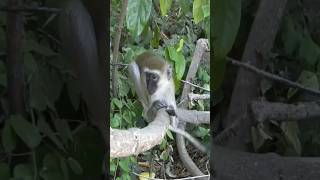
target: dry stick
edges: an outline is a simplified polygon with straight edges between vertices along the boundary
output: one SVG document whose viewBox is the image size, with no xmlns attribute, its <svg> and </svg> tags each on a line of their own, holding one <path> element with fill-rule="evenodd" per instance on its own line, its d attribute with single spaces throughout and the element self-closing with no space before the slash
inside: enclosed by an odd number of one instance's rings
<svg viewBox="0 0 320 180">
<path fill-rule="evenodd" d="M 119 46 L 121 37 L 121 34 L 125 17 L 127 12 L 128 0 L 124 0 L 122 5 L 118 22 L 119 22 L 117 29 L 117 33 L 114 40 L 113 58 L 113 63 L 118 63 L 119 50 Z M 117 97 L 118 91 L 117 89 L 118 85 L 117 68 L 117 66 L 113 66 L 112 71 L 112 89 L 113 97 Z"/>
<path fill-rule="evenodd" d="M 207 89 L 192 83 L 188 81 L 183 80 L 179 80 L 182 82 L 190 85 L 198 88 L 209 92 L 211 91 Z"/>
<path fill-rule="evenodd" d="M 204 153 L 208 153 L 207 149 L 195 138 L 192 136 L 187 132 L 178 128 L 173 127 L 173 126 L 170 125 L 168 126 L 169 130 L 170 130 L 176 133 L 177 134 L 179 134 L 183 136 L 188 139 L 191 143 L 201 151 Z"/>
<path fill-rule="evenodd" d="M 180 135 L 176 136 L 177 147 L 179 154 L 180 160 L 181 160 L 183 164 L 192 175 L 196 175 L 196 176 L 200 175 L 204 175 L 199 168 L 198 168 L 189 155 L 187 150 L 186 149 L 184 137 Z M 207 40 L 203 39 L 199 39 L 197 42 L 196 48 L 193 56 L 192 61 L 187 74 L 186 81 L 190 81 L 191 79 L 195 77 L 201 59 L 204 52 L 208 50 L 208 44 Z M 184 85 L 181 97 L 182 100 L 186 98 L 190 92 L 190 85 L 188 84 L 184 84 Z M 184 130 L 185 126 L 185 122 L 179 122 L 179 126 L 177 126 L 183 130 Z M 182 107 L 187 107 L 187 102 L 180 103 Z"/>
<path fill-rule="evenodd" d="M 273 80 L 291 87 L 300 89 L 311 94 L 313 94 L 319 96 L 320 96 L 320 91 L 306 87 L 300 84 L 289 80 L 274 74 L 261 70 L 247 63 L 244 63 L 228 57 L 227 60 L 232 64 L 243 68 L 255 73 L 268 79 Z"/>
</svg>

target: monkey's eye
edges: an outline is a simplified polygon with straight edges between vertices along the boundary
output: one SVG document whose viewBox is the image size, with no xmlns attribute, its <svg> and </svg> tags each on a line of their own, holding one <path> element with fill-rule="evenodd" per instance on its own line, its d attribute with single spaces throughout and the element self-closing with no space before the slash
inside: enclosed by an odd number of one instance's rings
<svg viewBox="0 0 320 180">
<path fill-rule="evenodd" d="M 158 78 L 155 74 L 152 74 L 151 76 L 152 80 L 156 81 Z"/>
</svg>

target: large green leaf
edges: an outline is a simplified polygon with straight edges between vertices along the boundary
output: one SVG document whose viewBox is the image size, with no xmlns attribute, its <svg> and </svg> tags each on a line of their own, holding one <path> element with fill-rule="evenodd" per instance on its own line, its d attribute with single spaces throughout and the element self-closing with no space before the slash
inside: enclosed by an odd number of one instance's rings
<svg viewBox="0 0 320 180">
<path fill-rule="evenodd" d="M 212 5 L 213 11 L 212 17 L 213 19 L 213 23 L 211 29 L 212 29 L 213 51 L 213 62 L 211 63 L 212 67 L 213 75 L 213 90 L 216 91 L 220 86 L 223 80 L 224 76 L 226 61 L 225 57 L 231 49 L 235 40 L 239 27 L 240 23 L 241 11 L 241 0 L 214 0 Z"/>
<path fill-rule="evenodd" d="M 30 87 L 30 105 L 31 107 L 36 109 L 39 111 L 43 111 L 46 109 L 48 102 L 48 100 L 42 87 L 45 86 L 39 75 L 34 75 L 31 82 Z"/>
<path fill-rule="evenodd" d="M 160 4 L 160 9 L 162 17 L 163 16 L 167 15 L 167 14 L 170 9 L 172 4 L 172 0 L 159 0 Z"/>
<path fill-rule="evenodd" d="M 43 166 L 40 172 L 40 176 L 45 180 L 55 180 L 64 179 L 64 176 L 60 166 L 60 160 L 59 156 L 54 154 L 49 153 L 44 157 L 43 162 Z"/>
<path fill-rule="evenodd" d="M 2 132 L 2 140 L 3 146 L 6 152 L 10 152 L 13 151 L 16 146 L 16 137 L 12 130 L 12 127 L 10 126 L 10 122 L 7 122 L 11 119 L 7 119 L 9 120 L 6 120 L 4 128 Z"/>
<path fill-rule="evenodd" d="M 71 157 L 70 156 L 67 160 L 69 166 L 75 174 L 79 174 L 77 175 L 83 174 L 83 169 L 81 165 L 80 165 L 78 161 Z"/>
<path fill-rule="evenodd" d="M 18 136 L 28 145 L 28 147 L 32 149 L 36 147 L 40 144 L 42 138 L 39 132 L 29 121 L 25 120 L 22 116 L 18 115 L 12 115 L 9 120 L 11 125 L 15 131 Z"/>
<path fill-rule="evenodd" d="M 54 119 L 54 121 L 55 127 L 60 136 L 65 144 L 68 144 L 68 140 L 71 140 L 72 142 L 73 138 L 72 133 L 69 125 L 66 119 Z"/>
<path fill-rule="evenodd" d="M 185 68 L 186 64 L 185 59 L 182 53 L 182 51 L 177 52 L 177 51 L 174 47 L 170 46 L 168 46 L 166 47 L 166 51 L 168 55 L 168 56 L 173 63 L 174 61 L 174 69 L 176 74 L 176 78 L 179 80 L 183 78 L 182 77 L 185 71 Z"/>
<path fill-rule="evenodd" d="M 210 15 L 210 4 L 209 0 L 194 0 L 193 3 L 193 17 L 196 24 L 202 21 L 202 20 Z"/>
<path fill-rule="evenodd" d="M 127 28 L 128 28 L 130 32 L 133 37 L 138 37 L 142 32 L 149 19 L 151 13 L 152 5 L 152 1 L 138 0 L 129 0 L 128 3 L 126 19 Z"/>
</svg>

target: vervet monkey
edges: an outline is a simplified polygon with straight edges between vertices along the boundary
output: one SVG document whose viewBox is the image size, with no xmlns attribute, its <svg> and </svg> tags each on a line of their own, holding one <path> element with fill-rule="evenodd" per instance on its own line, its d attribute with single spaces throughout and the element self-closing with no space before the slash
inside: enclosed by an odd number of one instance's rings
<svg viewBox="0 0 320 180">
<path fill-rule="evenodd" d="M 144 109 L 143 113 L 143 117 L 149 122 L 153 121 L 155 117 L 158 110 L 162 108 L 166 108 L 166 110 L 170 116 L 174 116 L 176 116 L 175 112 L 176 108 L 175 91 L 173 77 L 173 73 L 172 66 L 162 58 L 156 55 L 149 51 L 146 51 L 138 56 L 129 66 L 129 70 L 131 77 L 134 82 L 135 89 L 139 99 L 142 104 Z M 172 124 L 176 127 L 176 121 L 174 117 L 173 117 Z"/>
</svg>

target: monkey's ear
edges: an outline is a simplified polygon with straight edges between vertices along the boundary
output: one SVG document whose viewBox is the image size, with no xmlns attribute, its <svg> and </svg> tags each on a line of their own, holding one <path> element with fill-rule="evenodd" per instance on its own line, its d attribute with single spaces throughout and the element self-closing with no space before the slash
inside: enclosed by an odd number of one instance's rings
<svg viewBox="0 0 320 180">
<path fill-rule="evenodd" d="M 169 81 L 172 77 L 173 75 L 173 69 L 171 64 L 169 64 L 168 66 L 167 73 L 167 77 Z"/>
</svg>

